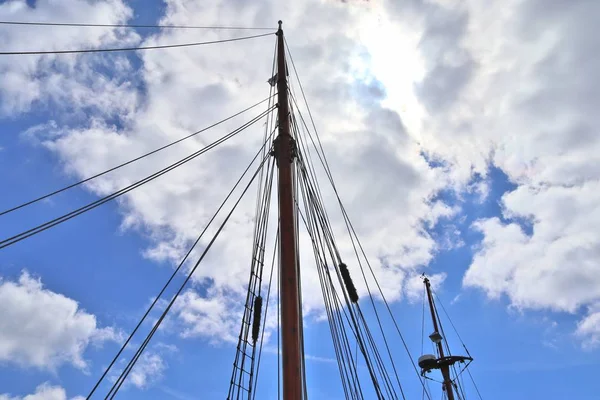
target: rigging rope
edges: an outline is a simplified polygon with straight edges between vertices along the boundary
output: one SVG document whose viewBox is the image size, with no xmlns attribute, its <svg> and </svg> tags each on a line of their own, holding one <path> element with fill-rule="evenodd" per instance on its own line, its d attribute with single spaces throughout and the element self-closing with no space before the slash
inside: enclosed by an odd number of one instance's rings
<svg viewBox="0 0 600 400">
<path fill-rule="evenodd" d="M 202 253 L 202 254 L 181 285 L 169 303 L 140 347 L 121 374 L 109 392 L 106 398 L 113 399 L 140 357 L 160 325 L 187 284 L 223 229 L 233 213 L 261 170 L 266 160 L 266 158 L 261 161 L 258 168 L 231 209 Z"/>
<path fill-rule="evenodd" d="M 263 37 L 272 35 L 275 33 L 266 33 L 257 35 L 225 39 L 209 41 L 178 44 L 161 45 L 147 46 L 116 48 L 85 49 L 69 50 L 28 51 L 8 51 L 0 52 L 0 55 L 34 55 L 57 54 L 72 54 L 91 53 L 114 52 L 128 51 L 149 50 L 173 48 L 191 47 L 196 46 L 207 45 L 239 41 Z"/>
<path fill-rule="evenodd" d="M 368 259 L 361 243 L 351 222 L 340 197 L 324 153 L 322 145 L 308 103 L 291 54 L 286 40 L 286 48 L 291 60 L 292 66 L 302 94 L 319 146 L 318 149 L 304 120 L 301 112 L 299 112 L 301 120 L 305 126 L 325 171 L 334 191 L 344 218 L 348 232 L 351 238 L 354 236 L 364 258 L 374 279 L 380 294 L 388 311 L 407 354 L 408 355 L 414 370 L 422 386 L 425 387 L 423 380 L 419 373 L 415 363 L 397 323 L 397 322 L 385 297 Z M 295 99 L 292 95 L 292 99 L 295 104 Z M 426 391 L 428 398 L 430 397 Z M 320 148 L 321 153 L 318 152 Z"/>
<path fill-rule="evenodd" d="M 456 397 L 460 400 L 465 398 L 464 391 L 459 379 L 463 371 L 469 366 L 470 362 L 469 361 L 461 372 L 457 371 L 456 365 L 452 364 L 450 368 L 454 374 L 454 378 L 451 379 L 451 383 L 455 390 Z M 443 339 L 443 345 L 445 348 L 447 353 L 446 356 L 450 356 L 452 355 L 448 341 L 443 326 L 437 307 L 437 302 L 431 297 L 431 303 L 433 307 L 433 311 L 437 319 L 440 332 Z M 434 296 L 438 299 L 434 292 Z M 465 347 L 463 342 L 463 347 Z"/>
<path fill-rule="evenodd" d="M 351 392 L 353 398 L 363 398 L 355 366 L 355 364 L 346 362 L 347 358 L 352 359 L 347 337 L 339 311 L 340 307 L 337 303 L 337 298 L 330 293 L 335 290 L 331 280 L 327 281 L 325 278 L 323 244 L 321 236 L 316 229 L 316 224 L 314 213 L 308 206 L 309 202 L 305 200 L 304 204 L 307 216 L 306 218 L 300 211 L 299 213 L 309 233 L 313 246 L 319 279 L 323 295 L 331 333 L 341 378 L 342 385 L 347 398 L 350 390 L 354 386 L 354 392 Z M 305 187 L 302 183 L 299 188 L 304 200 L 308 198 Z M 348 365 L 355 367 L 349 369 Z"/>
<path fill-rule="evenodd" d="M 272 261 L 271 265 L 271 269 L 267 294 L 265 309 L 265 314 L 264 319 L 265 323 L 263 324 L 260 342 L 260 346 L 258 356 L 256 376 L 255 375 L 254 392 L 253 399 L 256 399 L 257 388 L 258 382 L 258 377 L 260 369 L 260 364 L 264 339 L 264 335 L 266 326 L 266 322 L 268 314 L 268 307 L 270 299 L 271 288 L 275 263 L 275 259 L 278 242 L 279 230 L 277 230 L 275 244 L 274 244 Z"/>
<path fill-rule="evenodd" d="M 480 392 L 470 371 L 470 369 L 467 369 L 467 372 L 470 377 L 471 380 L 477 393 L 480 400 L 483 400 L 482 396 Z"/>
<path fill-rule="evenodd" d="M 141 24 L 102 24 L 80 23 L 70 23 L 48 22 L 35 22 L 13 21 L 0 21 L 0 25 L 16 25 L 39 26 L 71 27 L 101 27 L 124 28 L 135 28 L 133 29 L 144 28 L 171 29 L 202 29 L 225 30 L 271 30 L 274 28 L 250 27 L 224 26 L 205 26 L 183 25 L 163 25 Z"/>
<path fill-rule="evenodd" d="M 356 309 L 356 317 L 352 311 L 352 302 L 349 297 L 349 293 L 342 291 L 348 307 L 350 311 L 350 316 L 356 329 L 355 329 L 359 343 L 367 361 L 367 366 L 370 367 L 372 362 L 369 357 L 363 342 L 361 326 L 368 340 L 366 344 L 371 346 L 371 350 L 375 359 L 375 366 L 384 380 L 384 388 L 390 397 L 395 391 L 388 377 L 380 355 L 376 348 L 374 341 L 358 305 L 355 305 Z M 302 181 L 307 188 L 308 195 L 304 195 L 308 202 L 313 204 L 312 218 L 319 221 L 314 223 L 322 226 L 321 227 L 326 236 L 324 238 L 330 251 L 333 262 L 339 268 L 335 268 L 339 283 L 344 287 L 344 280 L 339 266 L 344 265 L 335 259 L 339 254 L 334 243 L 331 228 L 325 221 L 322 211 L 322 207 L 318 202 L 313 186 L 307 179 L 306 169 L 302 169 Z M 370 368 L 373 381 L 376 387 L 378 387 L 377 379 L 374 374 L 374 370 Z M 302 161 L 302 149 L 299 152 L 299 160 Z M 316 256 L 318 265 L 323 263 L 319 263 L 319 256 Z M 327 271 L 325 276 L 329 276 Z M 351 357 L 348 361 L 352 361 Z M 301 167 L 304 164 L 300 163 Z"/>
<path fill-rule="evenodd" d="M 359 344 L 364 355 L 374 384 L 376 389 L 380 386 L 376 377 L 375 369 L 383 379 L 384 388 L 388 396 L 391 397 L 393 392 L 395 397 L 395 390 L 392 386 L 372 336 L 365 321 L 361 311 L 359 305 L 352 303 L 348 293 L 342 290 L 347 307 L 350 312 L 351 326 L 354 326 L 357 336 Z M 320 214 L 320 216 L 312 217 L 319 221 L 314 223 L 320 225 L 326 235 L 323 239 L 325 240 L 330 250 L 330 254 L 334 264 L 339 268 L 334 268 L 338 277 L 338 281 L 341 287 L 344 287 L 344 281 L 339 266 L 342 264 L 335 260 L 336 254 L 340 254 L 332 248 L 337 248 L 333 242 L 333 238 L 330 226 L 327 226 L 321 211 L 320 213 L 321 206 L 317 202 L 312 185 L 309 181 L 305 181 L 309 200 L 313 205 L 313 210 L 318 210 L 315 215 Z M 371 364 L 374 362 L 370 359 L 368 347 L 370 348 L 375 361 L 374 368 Z M 300 171 L 303 171 L 302 179 L 307 179 L 306 169 Z M 331 279 L 327 269 L 324 275 Z M 302 160 L 301 151 L 298 159 Z M 357 309 L 353 312 L 353 306 Z M 379 393 L 378 397 L 383 397 Z M 366 339 L 361 336 L 365 335 Z M 349 362 L 353 359 L 350 357 Z"/>
<path fill-rule="evenodd" d="M 436 292 L 432 290 L 433 294 L 438 301 L 446 317 L 450 323 L 454 331 L 466 352 L 469 357 L 472 357 L 465 343 L 459 333 L 454 323 L 453 322 Z M 476 392 L 481 400 L 482 397 L 477 385 L 469 369 L 466 366 L 465 369 L 469 375 Z M 436 312 L 437 314 L 437 309 Z"/>
<path fill-rule="evenodd" d="M 157 303 L 162 297 L 164 293 L 175 277 L 187 260 L 208 229 L 229 199 L 233 194 L 262 151 L 262 147 L 261 147 L 232 188 L 217 209 L 179 264 L 153 301 L 140 320 L 105 370 L 86 398 L 89 400 L 108 373 L 145 320 Z"/>
<path fill-rule="evenodd" d="M 47 194 L 0 212 L 0 216 L 7 214 L 40 201 L 80 185 L 94 179 L 116 170 L 137 161 L 156 153 L 197 135 L 232 119 L 254 108 L 268 100 L 269 100 L 269 109 L 271 106 L 270 101 L 274 95 L 272 94 L 267 98 L 239 112 L 186 136 L 168 144 L 128 161 L 106 170 L 67 186 Z"/>
<path fill-rule="evenodd" d="M 378 352 L 375 349 L 375 359 L 377 367 L 384 378 L 385 388 L 390 396 L 392 392 L 396 393 L 390 382 L 385 378 L 388 375 L 382 371 L 386 370 L 383 365 L 383 362 Z M 327 220 L 327 217 L 322 204 L 317 205 L 321 212 L 321 223 L 326 233 L 330 236 L 329 240 L 334 241 L 330 224 Z M 403 397 L 404 395 L 390 350 L 381 323 L 378 319 L 380 330 L 383 336 L 387 351 L 395 373 L 399 388 Z M 340 280 L 340 284 L 344 283 L 348 290 L 348 293 L 351 297 L 352 285 L 349 285 L 343 269 L 344 264 L 338 261 L 340 269 L 338 272 L 338 277 Z M 364 326 L 366 327 L 366 334 L 372 347 L 376 349 L 372 335 L 369 331 L 359 306 L 357 304 L 358 315 L 362 318 Z M 300 148 L 304 148 L 301 135 L 297 135 L 300 140 Z M 313 193 L 318 190 L 318 181 L 314 183 L 317 189 L 312 189 Z M 340 257 L 336 247 L 332 245 L 338 258 Z M 314 197 L 318 200 L 323 198 L 320 194 Z M 376 308 L 375 312 L 378 317 Z M 301 156 L 299 160 L 303 160 Z M 295 122 L 294 118 L 293 122 Z M 296 128 L 297 130 L 297 123 Z"/>
<path fill-rule="evenodd" d="M 271 192 L 275 160 L 268 164 L 264 188 L 260 183 L 258 188 L 259 205 L 255 221 L 253 253 L 252 251 L 250 274 L 243 316 L 233 368 L 229 391 L 227 399 L 239 398 L 245 390 L 251 400 L 256 348 L 256 341 L 249 343 L 248 338 L 251 327 L 256 329 L 256 334 L 258 335 L 259 326 L 251 323 L 253 311 L 257 299 L 261 298 L 262 273 L 264 265 L 265 245 L 267 233 L 269 212 L 268 201 L 271 197 Z M 247 358 L 250 358 L 250 372 L 244 368 Z M 247 354 L 247 348 L 249 344 L 252 348 L 252 354 Z M 248 379 L 244 381 L 244 374 L 248 374 Z M 264 155 L 265 160 L 270 155 Z M 246 382 L 249 387 L 244 387 Z M 263 151 L 267 147 L 263 145 Z"/>
<path fill-rule="evenodd" d="M 42 224 L 1 241 L 0 242 L 0 249 L 7 247 L 48 229 L 97 207 L 147 183 L 188 162 L 201 155 L 236 135 L 253 124 L 261 118 L 271 112 L 275 107 L 270 108 L 235 130 L 203 148 L 157 172 L 113 193 L 68 213 Z"/>
<path fill-rule="evenodd" d="M 424 286 L 422 294 L 422 305 L 421 332 L 421 350 L 420 354 L 423 355 L 424 353 L 424 340 L 425 318 L 425 303 L 426 289 Z M 427 387 L 423 386 L 422 399 L 424 399 L 425 398 L 426 388 Z"/>
<path fill-rule="evenodd" d="M 263 305 L 261 295 L 265 253 L 273 178 L 274 176 L 275 160 L 267 166 L 266 177 L 263 181 L 264 169 L 260 173 L 256 199 L 254 233 L 253 231 L 254 243 L 252 254 L 250 273 L 245 306 L 238 341 L 227 399 L 241 399 L 247 391 L 247 399 L 251 400 L 256 394 L 257 377 L 254 377 L 255 371 L 257 343 L 261 320 L 259 308 Z M 273 114 L 269 114 L 265 120 L 265 140 L 269 144 L 263 148 L 263 157 L 267 157 L 267 152 L 273 147 L 271 138 L 276 131 L 272 128 Z M 256 374 L 258 375 L 264 335 L 264 324 L 259 347 L 259 353 Z M 248 342 L 251 315 L 254 310 L 254 316 L 252 323 L 252 343 Z M 275 67 L 276 46 L 275 47 L 272 66 L 272 75 Z M 249 357 L 250 371 L 246 371 L 245 364 Z M 249 344 L 252 349 L 251 354 L 246 353 Z M 271 96 L 274 88 L 271 84 L 269 91 Z M 272 133 L 270 137 L 266 137 L 270 129 Z M 248 378 L 244 380 L 244 374 L 248 374 Z"/>
</svg>

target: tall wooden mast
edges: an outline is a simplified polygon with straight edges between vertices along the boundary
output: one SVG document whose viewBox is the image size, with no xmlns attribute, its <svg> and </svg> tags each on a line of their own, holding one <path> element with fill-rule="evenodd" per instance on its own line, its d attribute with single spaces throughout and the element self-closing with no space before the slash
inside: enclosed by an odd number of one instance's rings
<svg viewBox="0 0 600 400">
<path fill-rule="evenodd" d="M 430 282 L 427 278 L 424 278 L 425 285 L 433 323 L 434 333 L 432 334 L 432 338 L 437 346 L 440 360 L 444 360 L 445 358 L 443 346 L 443 339 L 440 334 L 439 331 L 438 323 L 433 300 L 431 291 Z M 447 396 L 448 400 L 454 400 L 454 396 L 452 382 L 450 374 L 450 365 L 442 362 L 438 364 L 441 371 L 443 379 L 443 383 Z M 433 337 L 435 334 L 437 338 Z"/>
<path fill-rule="evenodd" d="M 283 400 L 302 400 L 304 374 L 303 367 L 301 320 L 302 315 L 299 288 L 300 281 L 296 242 L 296 234 L 294 206 L 294 194 L 292 162 L 296 154 L 296 144 L 290 133 L 290 121 L 288 99 L 287 68 L 286 68 L 282 22 L 279 20 L 279 28 L 277 32 L 277 79 L 278 101 L 278 135 L 274 142 L 274 151 L 279 171 L 278 179 L 280 250 L 280 283 L 282 354 Z"/>
</svg>

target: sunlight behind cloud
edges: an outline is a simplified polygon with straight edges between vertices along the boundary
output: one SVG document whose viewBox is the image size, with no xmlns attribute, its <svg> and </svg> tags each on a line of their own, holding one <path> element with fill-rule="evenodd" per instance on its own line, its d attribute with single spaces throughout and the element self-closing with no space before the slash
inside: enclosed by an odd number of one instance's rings
<svg viewBox="0 0 600 400">
<path fill-rule="evenodd" d="M 414 137 L 418 137 L 425 112 L 415 93 L 414 87 L 416 83 L 422 80 L 424 76 L 424 65 L 417 48 L 421 35 L 413 29 L 409 29 L 392 23 L 386 15 L 370 13 L 366 15 L 359 29 L 359 35 L 361 42 L 367 47 L 370 58 L 364 65 L 385 87 L 386 97 L 381 104 L 399 113 L 409 133 Z"/>
</svg>

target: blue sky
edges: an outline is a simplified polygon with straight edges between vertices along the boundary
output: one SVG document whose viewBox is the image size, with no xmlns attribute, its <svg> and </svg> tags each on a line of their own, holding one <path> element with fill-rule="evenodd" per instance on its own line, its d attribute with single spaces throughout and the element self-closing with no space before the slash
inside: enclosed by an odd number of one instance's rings
<svg viewBox="0 0 600 400">
<path fill-rule="evenodd" d="M 600 362 L 599 270 L 594 260 L 599 239 L 594 224 L 598 220 L 596 142 L 592 137 L 598 125 L 587 91 L 600 85 L 592 67 L 598 63 L 598 42 L 580 33 L 592 22 L 579 18 L 599 9 L 594 4 L 554 2 L 565 11 L 560 21 L 538 1 L 508 2 L 509 13 L 494 21 L 495 6 L 483 11 L 480 2 L 414 1 L 402 8 L 392 2 L 357 3 L 305 1 L 288 8 L 264 0 L 255 4 L 179 1 L 26 1 L 0 3 L 0 19 L 117 23 L 154 23 L 165 17 L 168 23 L 270 26 L 282 14 L 290 46 L 342 195 L 377 272 L 385 275 L 384 290 L 414 357 L 421 352 L 422 299 L 417 277 L 424 272 L 438 282 L 437 292 L 475 360 L 470 369 L 484 399 L 597 399 L 592 375 Z M 0 251 L 0 383 L 0 400 L 64 400 L 86 395 L 170 274 L 180 257 L 254 153 L 263 134 L 259 126 L 235 142 L 138 191 Z M 273 42 L 270 38 L 245 45 L 129 55 L 0 60 L 0 173 L 2 210 L 66 185 L 180 137 L 266 97 Z M 238 293 L 246 279 L 254 198 L 250 197 L 191 285 L 187 299 L 154 339 L 136 379 L 119 394 L 128 399 L 220 399 L 226 396 L 236 344 L 222 339 L 240 322 Z M 0 236 L 5 238 L 92 201 L 179 158 L 236 126 L 239 120 L 213 133 L 88 185 L 0 217 Z M 137 31 L 138 36 L 125 32 L 80 30 L 78 35 L 65 34 L 69 28 L 1 27 L 8 48 L 115 46 L 124 43 L 174 43 L 228 37 L 231 33 Z M 305 281 L 307 384 L 311 398 L 343 398 L 327 323 L 318 319 L 322 309 L 320 292 L 312 286 L 314 270 Z M 274 333 L 263 356 L 257 398 L 277 398 L 277 358 Z M 404 387 L 413 397 L 421 396 L 420 385 L 389 320 L 384 321 Z M 350 251 L 339 218 L 332 217 L 343 255 Z M 462 348 L 448 321 L 442 319 L 452 348 L 459 353 Z M 585 60 L 578 80 L 565 72 L 576 60 Z M 363 287 L 358 287 L 367 317 L 373 320 Z M 534 27 L 522 23 L 534 14 L 539 22 Z M 326 206 L 335 211 L 335 201 L 329 192 Z M 306 268 L 313 267 L 308 252 L 302 255 Z M 467 398 L 478 398 L 467 380 Z M 396 48 L 396 53 L 382 49 L 382 42 Z M 355 281 L 359 271 L 348 261 Z M 493 52 L 482 51 L 487 39 Z"/>
</svg>

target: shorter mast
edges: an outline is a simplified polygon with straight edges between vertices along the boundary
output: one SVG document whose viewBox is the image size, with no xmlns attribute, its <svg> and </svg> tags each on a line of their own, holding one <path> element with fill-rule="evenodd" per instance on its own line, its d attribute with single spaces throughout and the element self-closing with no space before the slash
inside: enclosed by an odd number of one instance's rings
<svg viewBox="0 0 600 400">
<path fill-rule="evenodd" d="M 428 278 L 424 278 L 424 283 L 425 285 L 429 303 L 434 331 L 430 338 L 436 343 L 440 359 L 444 359 L 444 353 L 442 341 L 443 339 L 439 331 L 436 313 L 435 310 L 433 298 L 431 293 L 430 282 Z M 440 367 L 443 378 L 443 384 L 449 400 L 454 400 L 454 395 L 450 373 L 450 369 L 448 364 L 440 365 Z"/>
<path fill-rule="evenodd" d="M 443 388 L 447 395 L 448 400 L 455 400 L 454 387 L 454 383 L 451 377 L 450 371 L 450 367 L 457 362 L 463 363 L 466 361 L 472 361 L 472 357 L 445 355 L 443 345 L 443 337 L 440 332 L 440 325 L 438 318 L 432 293 L 429 279 L 425 277 L 424 280 L 434 331 L 429 337 L 436 345 L 438 352 L 438 357 L 427 354 L 420 357 L 418 363 L 422 370 L 421 374 L 424 375 L 434 369 L 440 369 L 443 379 Z"/>
</svg>

